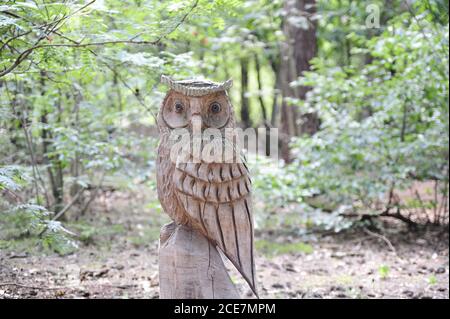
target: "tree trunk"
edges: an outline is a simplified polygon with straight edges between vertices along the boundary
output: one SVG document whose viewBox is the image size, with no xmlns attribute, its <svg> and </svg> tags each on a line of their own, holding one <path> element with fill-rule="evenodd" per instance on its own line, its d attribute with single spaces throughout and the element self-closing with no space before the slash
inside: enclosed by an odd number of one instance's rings
<svg viewBox="0 0 450 319">
<path fill-rule="evenodd" d="M 256 53 L 254 56 L 255 66 L 257 78 L 259 94 L 258 95 L 258 101 L 259 99 L 262 114 L 264 123 L 264 125 L 267 125 L 268 118 L 267 117 L 267 111 L 264 100 L 263 93 L 263 88 L 261 76 L 261 67 L 258 55 Z"/>
<path fill-rule="evenodd" d="M 275 79 L 274 90 L 274 96 L 273 100 L 271 117 L 270 122 L 272 127 L 278 127 L 278 125 L 279 101 L 278 103 L 280 92 L 280 63 L 279 61 L 271 60 L 270 64 L 273 71 L 276 77 Z"/>
<path fill-rule="evenodd" d="M 229 276 L 219 253 L 215 246 L 209 242 L 206 238 L 197 232 L 186 226 L 171 223 L 162 227 L 160 239 L 159 258 L 159 272 L 160 294 L 160 299 L 238 299 L 239 295 Z"/>
<path fill-rule="evenodd" d="M 311 88 L 302 86 L 291 88 L 290 83 L 302 76 L 303 72 L 310 70 L 310 60 L 317 54 L 317 41 L 316 34 L 317 24 L 312 17 L 316 12 L 316 0 L 285 0 L 284 9 L 287 14 L 283 24 L 283 31 L 286 38 L 286 42 L 282 44 L 281 52 L 280 84 L 283 97 L 281 107 L 281 126 L 280 130 L 281 146 L 281 154 L 286 163 L 291 161 L 288 143 L 292 136 L 303 134 L 313 134 L 319 129 L 319 121 L 316 114 L 300 114 L 299 110 L 294 106 L 289 105 L 288 98 L 294 98 L 304 100 L 308 91 Z"/>
<path fill-rule="evenodd" d="M 241 66 L 241 119 L 242 123 L 245 128 L 251 127 L 250 115 L 249 108 L 249 100 L 246 94 L 248 91 L 248 59 L 246 58 L 241 58 L 240 64 Z"/>
<path fill-rule="evenodd" d="M 53 210 L 57 213 L 63 209 L 64 205 L 64 184 L 63 165 L 59 158 L 51 159 L 54 179 L 54 184 L 52 185 L 52 189 L 54 200 Z M 59 89 L 59 97 L 58 101 L 56 105 L 57 110 L 56 123 L 62 123 L 62 103 L 61 101 L 62 93 Z M 60 219 L 65 220 L 67 216 L 63 215 Z"/>
</svg>

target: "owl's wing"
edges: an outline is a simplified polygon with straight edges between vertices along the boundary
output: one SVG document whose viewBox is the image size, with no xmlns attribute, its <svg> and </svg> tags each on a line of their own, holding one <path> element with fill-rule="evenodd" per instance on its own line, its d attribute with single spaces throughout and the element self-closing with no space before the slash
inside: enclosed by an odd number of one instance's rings
<svg viewBox="0 0 450 319">
<path fill-rule="evenodd" d="M 178 164 L 173 175 L 177 197 L 184 207 L 193 225 L 218 246 L 240 272 L 256 295 L 253 242 L 253 219 L 251 195 L 251 182 L 246 164 L 242 163 L 188 163 Z"/>
</svg>

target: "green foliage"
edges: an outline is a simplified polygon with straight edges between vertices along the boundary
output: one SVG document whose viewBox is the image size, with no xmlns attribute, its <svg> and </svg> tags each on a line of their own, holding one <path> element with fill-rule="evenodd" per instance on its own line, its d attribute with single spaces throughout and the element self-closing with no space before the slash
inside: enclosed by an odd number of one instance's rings
<svg viewBox="0 0 450 319">
<path fill-rule="evenodd" d="M 435 285 L 439 282 L 438 281 L 435 275 L 431 275 L 428 279 L 428 283 L 431 285 Z"/>
<path fill-rule="evenodd" d="M 0 225 L 9 231 L 10 237 L 35 236 L 44 229 L 40 243 L 61 253 L 68 251 L 61 243 L 70 243 L 70 236 L 58 222 L 51 222 L 50 210 L 58 213 L 80 193 L 80 198 L 69 208 L 74 214 L 85 211 L 96 189 L 107 183 L 118 189 L 132 188 L 141 183 L 154 187 L 154 173 L 157 138 L 155 116 L 163 96 L 159 83 L 160 74 L 168 74 L 177 77 L 203 76 L 216 80 L 235 79 L 230 95 L 238 115 L 242 96 L 249 98 L 250 114 L 253 124 L 262 123 L 261 100 L 270 114 L 277 102 L 280 49 L 284 40 L 284 0 L 214 1 L 201 0 L 51 1 L 23 1 L 9 0 L 0 4 L 0 192 L 5 199 L 19 197 L 19 203 L 0 203 L 2 217 L 9 221 Z M 316 112 L 322 121 L 320 131 L 315 135 L 294 138 L 291 145 L 295 160 L 290 166 L 262 158 L 252 164 L 257 228 L 302 229 L 305 233 L 315 229 L 339 231 L 353 226 L 354 222 L 342 216 L 349 212 L 377 214 L 391 187 L 405 188 L 415 181 L 438 180 L 443 187 L 440 191 L 448 193 L 448 144 L 449 140 L 448 101 L 448 2 L 441 0 L 405 1 L 371 1 L 381 9 L 380 28 L 365 28 L 367 2 L 351 0 L 317 0 L 317 16 L 318 56 L 312 62 L 314 68 L 292 84 L 312 87 L 305 101 L 290 99 L 291 104 L 301 113 Z M 248 61 L 249 88 L 242 95 L 240 60 Z M 413 199 L 406 202 L 407 207 L 435 209 L 438 203 Z M 79 226 L 82 242 L 91 243 L 98 235 L 94 229 Z M 133 239 L 138 243 L 154 236 L 151 230 Z M 305 26 L 306 18 L 300 16 L 287 22 Z M 144 209 L 161 209 L 153 197 Z M 257 75 L 262 79 L 262 87 L 258 86 Z"/>
<path fill-rule="evenodd" d="M 44 248 L 57 253 L 63 255 L 73 252 L 77 247 L 77 243 L 71 238 L 74 234 L 64 228 L 60 222 L 51 220 L 52 214 L 45 207 L 33 204 L 23 204 L 13 205 L 6 203 L 0 202 L 0 207 L 2 210 L 0 213 L 0 241 L 4 241 L 24 238 L 32 238 L 39 237 Z M 25 186 L 27 179 L 20 168 L 12 166 L 0 167 L 0 191 L 13 192 L 18 191 Z"/>
<path fill-rule="evenodd" d="M 23 172 L 19 167 L 15 166 L 4 166 L 0 168 L 0 190 L 6 190 L 17 191 L 21 189 L 28 179 L 23 173 Z"/>
<path fill-rule="evenodd" d="M 124 234 L 125 230 L 124 226 L 120 224 L 110 224 L 105 222 L 105 225 L 96 225 L 94 226 L 88 223 L 84 222 L 77 222 L 75 223 L 70 223 L 70 228 L 77 232 L 79 241 L 86 245 L 99 245 L 97 246 L 106 245 L 110 245 L 111 241 L 119 234 Z"/>
<path fill-rule="evenodd" d="M 45 229 L 41 236 L 43 247 L 54 251 L 60 255 L 66 255 L 72 253 L 78 249 L 78 243 L 71 238 L 76 234 L 69 231 L 61 225 L 60 221 L 44 220 L 41 227 Z"/>
<path fill-rule="evenodd" d="M 277 255 L 288 254 L 302 253 L 309 254 L 313 252 L 313 248 L 311 245 L 300 242 L 292 243 L 277 243 L 272 241 L 264 240 L 255 240 L 255 249 L 270 257 L 273 257 Z"/>
<path fill-rule="evenodd" d="M 388 208 L 390 191 L 406 189 L 415 181 L 438 180 L 437 196 L 448 196 L 448 155 L 449 151 L 448 62 L 448 7 L 442 11 L 442 1 L 418 1 L 412 8 L 393 0 L 391 8 L 383 7 L 382 1 L 373 3 L 384 9 L 380 29 L 368 29 L 363 26 L 366 6 L 365 2 L 343 1 L 319 1 L 319 22 L 319 56 L 312 61 L 313 70 L 291 84 L 310 86 L 306 101 L 290 99 L 291 104 L 303 112 L 316 112 L 321 120 L 320 130 L 314 135 L 294 138 L 291 144 L 294 163 L 282 166 L 276 162 L 259 158 L 252 166 L 253 178 L 256 195 L 265 205 L 257 206 L 257 228 L 303 229 L 307 232 L 309 228 L 339 231 L 361 223 L 344 216 L 356 213 L 376 215 Z M 406 199 L 396 206 L 400 209 L 433 210 L 439 206 L 435 199 L 424 201 L 420 198 Z"/>
<path fill-rule="evenodd" d="M 31 204 L 19 205 L 5 211 L 0 214 L 0 220 L 1 240 L 11 240 L 23 238 L 34 238 L 39 237 L 44 248 L 57 253 L 61 255 L 65 255 L 71 253 L 77 249 L 78 245 L 72 238 L 74 234 L 64 228 L 60 222 L 50 220 L 51 214 L 45 207 Z"/>
<path fill-rule="evenodd" d="M 383 280 L 388 278 L 390 270 L 389 266 L 385 265 L 381 265 L 378 269 L 378 272 L 381 279 L 383 279 Z"/>
<path fill-rule="evenodd" d="M 414 180 L 438 180 L 448 184 L 448 147 L 449 139 L 448 78 L 448 25 L 437 30 L 424 19 L 416 20 L 406 14 L 393 20 L 383 33 L 366 41 L 364 50 L 373 56 L 373 62 L 364 66 L 329 67 L 323 59 L 315 59 L 314 70 L 294 84 L 306 84 L 314 87 L 301 107 L 318 113 L 322 122 L 320 131 L 312 137 L 301 137 L 294 140 L 295 163 L 288 169 L 291 174 L 295 174 L 296 187 L 303 191 L 307 190 L 317 196 L 323 196 L 326 202 L 335 203 L 336 207 L 348 207 L 353 210 L 372 211 L 376 203 L 384 200 L 391 187 L 405 188 Z"/>
</svg>

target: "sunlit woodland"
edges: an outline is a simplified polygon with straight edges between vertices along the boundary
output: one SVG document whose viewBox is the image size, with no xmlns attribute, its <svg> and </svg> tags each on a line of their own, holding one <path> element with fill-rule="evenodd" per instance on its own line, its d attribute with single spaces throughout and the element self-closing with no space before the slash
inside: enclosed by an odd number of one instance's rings
<svg viewBox="0 0 450 319">
<path fill-rule="evenodd" d="M 229 93 L 240 128 L 278 128 L 278 156 L 247 153 L 253 188 L 257 285 L 262 298 L 449 298 L 449 5 L 447 0 L 173 0 L 167 1 L 145 0 L 0 0 L 0 298 L 158 298 L 158 243 L 161 226 L 170 221 L 162 211 L 156 192 L 155 162 L 158 142 L 156 117 L 167 88 L 159 82 L 163 74 L 175 79 L 204 78 L 219 82 L 234 80 Z M 230 273 L 243 298 L 252 298 L 251 291 L 232 266 Z"/>
</svg>

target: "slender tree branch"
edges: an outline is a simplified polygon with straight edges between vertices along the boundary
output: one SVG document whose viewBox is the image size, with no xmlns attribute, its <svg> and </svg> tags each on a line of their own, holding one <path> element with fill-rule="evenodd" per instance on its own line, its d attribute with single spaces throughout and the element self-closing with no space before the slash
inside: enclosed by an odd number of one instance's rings
<svg viewBox="0 0 450 319">
<path fill-rule="evenodd" d="M 196 0 L 191 7 L 174 26 L 167 32 L 160 36 L 156 40 L 150 41 L 143 41 L 145 40 L 137 41 L 135 40 L 140 34 L 134 36 L 126 40 L 116 40 L 96 42 L 82 43 L 79 41 L 72 40 L 71 43 L 43 44 L 39 44 L 39 42 L 50 34 L 55 32 L 57 25 L 73 16 L 77 13 L 95 2 L 95 0 L 93 0 L 74 12 L 55 21 L 42 25 L 40 28 L 47 27 L 47 29 L 36 42 L 33 46 L 23 51 L 9 67 L 0 72 L 0 78 L 11 72 L 16 68 L 34 51 L 38 49 L 54 47 L 84 48 L 89 47 L 96 47 L 101 46 L 122 44 L 145 45 L 157 45 L 164 39 L 178 29 L 180 25 L 184 22 L 192 11 L 197 7 L 199 0 Z"/>
<path fill-rule="evenodd" d="M 81 215 L 84 215 L 85 211 L 86 212 L 90 205 L 97 196 L 98 193 L 100 188 L 101 188 L 104 178 L 104 175 L 106 174 L 103 173 L 100 179 L 100 181 L 99 183 L 91 194 L 91 195 L 88 201 L 82 209 L 81 211 Z"/>
<path fill-rule="evenodd" d="M 369 235 L 373 236 L 382 240 L 386 243 L 394 254 L 397 255 L 396 249 L 395 248 L 389 240 L 384 236 L 380 234 L 375 233 L 366 228 L 364 228 L 364 231 Z"/>
<path fill-rule="evenodd" d="M 35 190 L 36 201 L 39 205 L 40 201 L 39 196 L 39 190 L 37 174 L 36 162 L 35 161 L 34 152 L 29 138 L 28 133 L 26 126 L 26 123 L 24 123 L 23 116 L 17 112 L 16 107 L 16 101 L 13 101 L 10 96 L 8 87 L 7 85 L 5 86 L 14 114 L 18 117 L 24 132 L 25 139 L 28 150 L 30 153 L 32 167 L 33 181 L 34 186 Z"/>
<path fill-rule="evenodd" d="M 42 287 L 27 285 L 18 283 L 10 282 L 2 282 L 1 284 L 0 282 L 0 287 L 5 286 L 14 286 L 24 288 L 34 289 L 43 290 L 52 290 L 67 289 L 71 287 Z"/>
<path fill-rule="evenodd" d="M 58 219 L 65 213 L 75 204 L 82 194 L 84 190 L 84 188 L 81 188 L 68 204 L 58 213 L 51 219 L 54 221 Z"/>
</svg>

